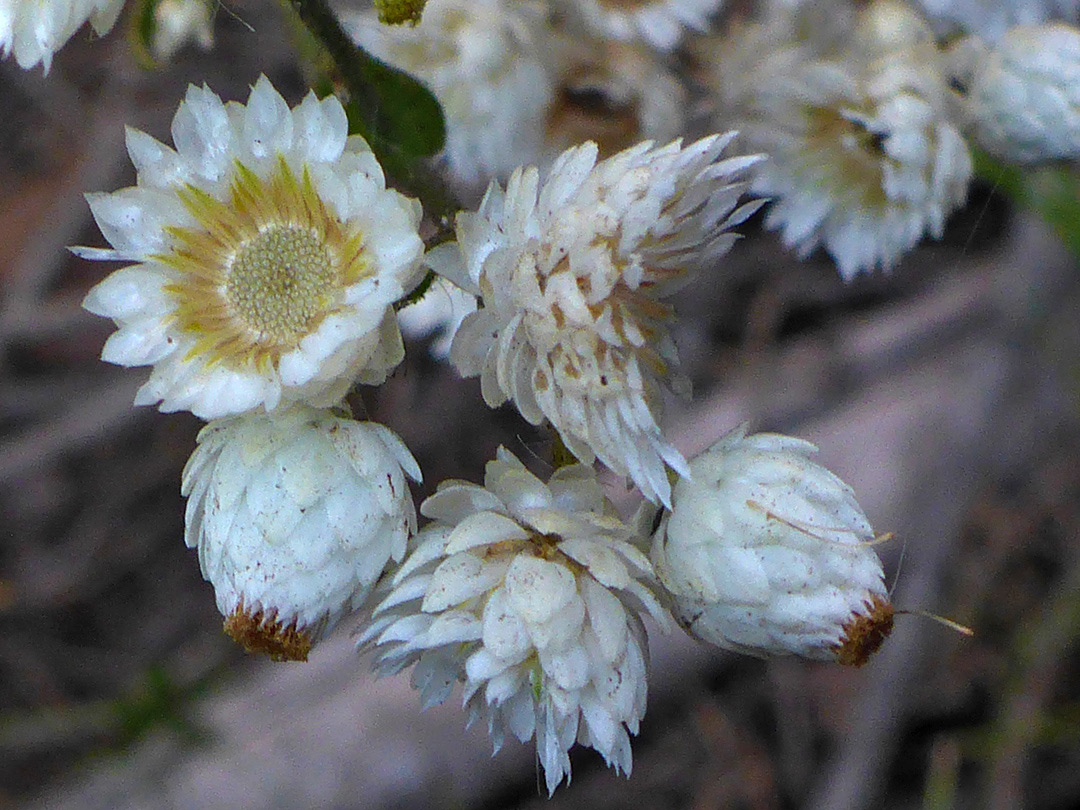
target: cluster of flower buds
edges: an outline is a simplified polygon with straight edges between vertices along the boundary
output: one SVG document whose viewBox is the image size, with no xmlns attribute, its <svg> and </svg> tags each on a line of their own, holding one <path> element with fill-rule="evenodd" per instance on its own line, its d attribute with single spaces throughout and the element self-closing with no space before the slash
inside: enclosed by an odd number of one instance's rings
<svg viewBox="0 0 1080 810">
<path fill-rule="evenodd" d="M 292 110 L 264 77 L 257 82 L 246 105 L 222 103 L 210 90 L 191 87 L 173 122 L 174 149 L 131 129 L 127 145 L 139 176 L 136 187 L 88 196 L 92 211 L 112 248 L 77 248 L 84 258 L 132 262 L 91 289 L 85 306 L 117 323 L 102 355 L 108 362 L 152 368 L 136 402 L 192 412 L 209 421 L 184 472 L 182 490 L 188 500 L 186 537 L 215 591 L 227 632 L 245 647 L 281 659 L 305 659 L 314 643 L 378 592 L 378 605 L 360 637 L 385 673 L 411 666 L 425 705 L 443 700 L 460 680 L 470 719 L 486 718 L 497 749 L 508 731 L 522 741 L 535 738 L 550 791 L 570 774 L 569 749 L 576 741 L 594 748 L 617 770 L 631 770 L 630 735 L 637 733 L 646 705 L 647 618 L 665 628 L 671 611 L 692 633 L 707 641 L 757 653 L 795 653 L 860 665 L 888 630 L 891 616 L 866 522 L 845 485 L 805 459 L 808 445 L 778 437 L 729 437 L 709 453 L 688 463 L 660 432 L 659 392 L 684 389 L 670 332 L 676 315 L 665 297 L 731 248 L 735 227 L 761 205 L 742 199 L 758 156 L 723 158 L 733 134 L 658 147 L 647 142 L 600 161 L 594 143 L 568 149 L 542 180 L 535 166 L 515 170 L 505 189 L 493 183 L 478 210 L 458 214 L 455 240 L 423 253 L 418 202 L 389 189 L 367 143 L 349 134 L 341 103 L 309 96 Z M 407 480 L 421 474 L 405 445 L 387 427 L 350 418 L 343 397 L 357 380 L 378 384 L 403 358 L 403 343 L 392 308 L 419 284 L 424 264 L 479 305 L 458 329 L 449 355 L 462 374 L 480 376 L 484 397 L 493 408 L 510 399 L 528 421 L 549 424 L 577 462 L 560 467 L 543 483 L 505 449 L 489 464 L 484 486 L 444 481 L 420 510 L 431 521 L 418 532 Z M 635 482 L 658 511 L 656 533 L 617 515 L 592 465 L 596 459 Z"/>
</svg>

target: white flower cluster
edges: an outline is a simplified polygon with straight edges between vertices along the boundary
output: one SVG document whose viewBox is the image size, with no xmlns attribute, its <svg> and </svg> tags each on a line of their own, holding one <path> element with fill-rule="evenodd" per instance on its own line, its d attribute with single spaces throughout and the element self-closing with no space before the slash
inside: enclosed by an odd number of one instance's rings
<svg viewBox="0 0 1080 810">
<path fill-rule="evenodd" d="M 228 632 L 247 647 L 285 658 L 303 658 L 312 644 L 361 601 L 391 559 L 400 559 L 414 516 L 405 475 L 419 481 L 420 472 L 406 448 L 385 428 L 331 413 L 357 381 L 380 383 L 404 356 L 393 305 L 421 280 L 420 203 L 387 188 L 380 166 L 363 139 L 348 136 L 345 112 L 335 97 L 320 102 L 311 94 L 293 111 L 264 77 L 257 82 L 246 105 L 225 104 L 207 88 L 190 87 L 172 122 L 175 150 L 134 129 L 128 132 L 128 149 L 138 174 L 136 187 L 88 196 L 91 209 L 112 249 L 76 249 L 85 258 L 136 262 L 111 274 L 88 293 L 83 306 L 96 314 L 112 318 L 120 328 L 106 341 L 102 359 L 126 366 L 152 366 L 150 379 L 137 393 L 136 404 L 159 404 L 164 411 L 189 410 L 209 423 L 185 472 L 183 490 L 189 497 L 187 543 L 198 547 L 203 573 L 213 583 Z"/>
<path fill-rule="evenodd" d="M 922 2 L 930 19 L 905 0 L 874 0 L 863 5 L 844 0 L 776 0 L 759 19 L 733 24 L 726 34 L 696 45 L 695 53 L 715 99 L 715 119 L 743 131 L 743 148 L 769 155 L 754 179 L 753 190 L 773 199 L 765 225 L 780 232 L 785 243 L 804 258 L 821 245 L 831 254 L 845 280 L 875 268 L 889 269 L 924 236 L 940 237 L 947 217 L 965 201 L 972 174 L 969 140 L 1003 159 L 1016 162 L 1045 161 L 1080 156 L 1080 69 L 1080 31 L 1064 22 L 1034 24 L 1055 16 L 1076 20 L 1077 2 Z M 958 25 L 973 35 L 943 43 L 935 34 Z"/>
<path fill-rule="evenodd" d="M 341 102 L 309 94 L 294 108 L 262 77 L 242 105 L 192 85 L 173 118 L 171 147 L 132 129 L 126 143 L 138 177 L 133 187 L 87 196 L 108 248 L 75 248 L 80 257 L 126 263 L 88 292 L 84 307 L 116 322 L 102 359 L 150 369 L 135 401 L 207 419 L 183 476 L 187 539 L 215 593 L 227 632 L 248 649 L 298 661 L 343 618 L 375 603 L 358 636 L 383 675 L 409 668 L 424 706 L 444 701 L 460 682 L 470 722 L 484 720 L 497 750 L 508 736 L 535 741 L 549 792 L 570 775 L 569 749 L 580 742 L 627 774 L 647 697 L 647 624 L 678 625 L 703 642 L 756 656 L 789 654 L 861 667 L 889 634 L 894 617 L 869 521 L 846 484 L 810 459 L 814 447 L 798 439 L 737 429 L 689 461 L 662 431 L 664 395 L 689 393 L 675 344 L 674 291 L 721 268 L 740 226 L 771 198 L 765 222 L 802 256 L 824 246 L 845 276 L 892 266 L 925 235 L 939 236 L 973 176 L 969 141 L 1005 160 L 1028 163 L 1076 157 L 1080 149 L 1080 31 L 1047 17 L 1077 11 L 1072 2 L 997 9 L 1005 27 L 994 34 L 973 26 L 947 45 L 937 36 L 969 13 L 926 0 L 927 16 L 903 0 L 771 0 L 760 16 L 734 20 L 723 37 L 702 37 L 725 5 L 719 0 L 429 0 L 418 24 L 389 28 L 355 12 L 341 22 L 364 48 L 426 81 L 446 111 L 448 136 L 442 164 L 457 189 L 484 195 L 475 210 L 438 211 L 424 227 L 443 242 L 424 253 L 421 203 L 391 188 L 369 143 L 354 135 Z M 489 407 L 512 403 L 527 422 L 552 428 L 556 469 L 542 481 L 504 447 L 487 466 L 484 485 L 445 480 L 419 510 L 430 521 L 418 530 L 409 484 L 421 471 L 403 442 L 385 426 L 351 419 L 347 397 L 356 383 L 381 384 L 405 356 L 401 329 L 432 332 L 450 313 L 454 320 L 435 344 L 463 376 L 476 377 Z M 106 31 L 121 7 L 112 0 L 0 0 L 0 48 L 24 66 L 44 64 L 83 21 Z M 163 53 L 191 39 L 209 42 L 208 5 L 201 0 L 160 0 Z M 596 460 L 636 485 L 647 501 L 633 521 L 618 515 L 593 464 Z M 687 137 L 688 121 L 710 117 L 723 133 Z"/>
<path fill-rule="evenodd" d="M 869 543 L 873 534 L 849 487 L 806 457 L 813 447 L 797 439 L 767 434 L 748 436 L 739 428 L 690 464 L 694 479 L 680 478 L 671 510 L 643 510 L 630 525 L 617 516 L 590 467 L 574 465 L 557 469 L 545 485 L 504 448 L 487 467 L 484 487 L 460 481 L 444 482 L 420 509 L 432 521 L 412 539 L 407 560 L 380 587 L 381 600 L 358 642 L 362 649 L 375 649 L 379 674 L 395 674 L 408 667 L 424 708 L 445 701 L 459 681 L 470 722 L 486 720 L 497 752 L 508 733 L 523 741 L 535 738 L 549 793 L 571 772 L 568 751 L 575 741 L 596 749 L 610 766 L 629 774 L 632 765 L 629 735 L 636 734 L 645 711 L 647 647 L 642 619 L 647 615 L 666 629 L 665 603 L 688 632 L 707 643 L 756 655 L 794 654 L 861 667 L 891 632 L 893 612 L 884 588 L 881 564 Z M 649 545 L 648 522 L 658 525 L 651 541 L 654 569 L 640 549 Z"/>
</svg>

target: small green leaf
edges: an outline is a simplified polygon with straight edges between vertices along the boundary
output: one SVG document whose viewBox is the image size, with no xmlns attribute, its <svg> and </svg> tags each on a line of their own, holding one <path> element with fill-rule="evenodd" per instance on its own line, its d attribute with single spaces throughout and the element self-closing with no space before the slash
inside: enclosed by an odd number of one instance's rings
<svg viewBox="0 0 1080 810">
<path fill-rule="evenodd" d="M 393 145 L 408 156 L 429 156 L 441 151 L 445 142 L 445 123 L 441 107 L 429 89 L 413 77 L 386 64 L 356 47 L 357 64 L 364 78 L 377 95 L 377 101 L 371 113 L 370 127 L 377 138 Z"/>
<path fill-rule="evenodd" d="M 387 163 L 407 166 L 413 159 L 432 155 L 442 150 L 445 140 L 445 123 L 441 107 L 431 91 L 414 78 L 368 54 L 349 38 L 325 0 L 287 0 L 301 20 L 330 56 L 350 94 L 349 110 L 351 130 L 364 136 L 386 169 L 395 172 Z"/>
</svg>

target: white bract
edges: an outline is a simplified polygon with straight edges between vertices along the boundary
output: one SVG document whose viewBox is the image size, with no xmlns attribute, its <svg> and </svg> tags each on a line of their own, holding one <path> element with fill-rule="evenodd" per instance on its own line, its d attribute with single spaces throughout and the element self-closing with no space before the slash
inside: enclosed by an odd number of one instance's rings
<svg viewBox="0 0 1080 810">
<path fill-rule="evenodd" d="M 875 536 L 850 487 L 808 457 L 816 448 L 805 441 L 776 434 L 746 435 L 745 425 L 733 431 L 690 463 L 692 477 L 675 484 L 673 510 L 665 512 L 654 535 L 652 558 L 659 578 L 670 594 L 672 609 L 681 625 L 695 637 L 728 649 L 754 655 L 792 654 L 855 665 L 863 665 L 891 630 L 893 612 L 884 586 L 881 562 L 870 545 Z"/>
<path fill-rule="evenodd" d="M 951 91 L 936 43 L 926 25 L 905 6 L 880 0 L 861 11 L 851 46 L 844 53 L 819 57 L 808 47 L 782 49 L 778 58 L 762 61 L 769 70 L 752 85 L 742 83 L 738 109 L 736 121 L 744 133 L 749 147 L 769 154 L 753 182 L 753 191 L 774 198 L 765 225 L 779 230 L 785 243 L 805 258 L 820 244 L 829 250 L 845 279 L 877 267 L 889 269 L 926 234 L 940 238 L 947 216 L 964 202 L 973 170 L 967 145 L 951 117 Z"/>
<path fill-rule="evenodd" d="M 662 388 L 688 393 L 688 382 L 678 373 L 676 349 L 669 333 L 675 314 L 661 299 L 690 278 L 690 270 L 708 264 L 726 251 L 737 237 L 730 230 L 760 206 L 757 201 L 736 207 L 746 185 L 739 178 L 759 157 L 718 159 L 734 133 L 707 137 L 684 148 L 679 141 L 657 148 L 647 141 L 599 163 L 594 142 L 567 150 L 554 164 L 544 184 L 534 166 L 515 171 L 504 190 L 493 182 L 477 212 L 461 212 L 456 220 L 457 243 L 438 248 L 426 258 L 434 270 L 483 300 L 483 308 L 465 318 L 454 339 L 450 359 L 464 376 L 480 376 L 485 401 L 494 408 L 509 399 L 533 425 L 548 420 L 571 452 L 585 464 L 597 458 L 620 475 L 630 476 L 648 498 L 667 502 L 670 490 L 665 464 L 685 473 L 685 461 L 659 430 Z"/>
<path fill-rule="evenodd" d="M 1009 29 L 995 46 L 987 46 L 975 41 L 968 44 L 970 74 L 964 77 L 967 85 L 966 107 L 972 132 L 977 141 L 992 154 L 1009 161 L 1028 162 L 1076 158 L 1080 152 L 1080 30 L 1063 24 L 1050 24 L 1041 26 L 1017 26 Z"/>
<path fill-rule="evenodd" d="M 89 292 L 83 306 L 96 314 L 112 318 L 120 328 L 105 342 L 103 360 L 127 366 L 153 365 L 149 381 L 137 393 L 136 404 L 160 403 L 163 411 L 189 410 L 205 420 L 301 400 L 315 406 L 334 406 L 355 382 L 378 383 L 402 360 L 403 348 L 392 305 L 418 283 L 423 246 L 418 234 L 420 203 L 386 188 L 382 169 L 363 139 L 348 136 L 345 112 L 335 96 L 319 102 L 312 93 L 292 111 L 264 76 L 255 85 L 247 105 L 225 104 L 208 89 L 191 86 L 172 123 L 175 150 L 136 130 L 128 130 L 127 147 L 138 174 L 137 186 L 88 196 L 93 215 L 114 249 L 77 249 L 86 258 L 137 262 L 113 273 Z"/>
<path fill-rule="evenodd" d="M 444 157 L 454 181 L 467 190 L 481 191 L 492 177 L 502 178 L 523 161 L 536 160 L 542 148 L 544 112 L 552 98 L 552 81 L 544 58 L 543 41 L 546 30 L 543 5 L 529 0 L 428 0 L 418 26 L 390 26 L 379 23 L 374 12 L 344 15 L 344 24 L 358 43 L 376 56 L 422 80 L 438 99 L 446 116 L 447 136 Z"/>
<path fill-rule="evenodd" d="M 412 680 L 425 707 L 444 701 L 457 681 L 462 681 L 470 722 L 486 717 L 496 751 L 508 732 L 525 743 L 534 736 L 549 793 L 571 772 L 568 751 L 575 741 L 596 749 L 610 766 L 629 774 L 632 764 L 629 734 L 636 734 L 645 711 L 647 647 L 641 615 L 647 612 L 666 627 L 667 618 L 652 592 L 655 584 L 647 557 L 633 545 L 633 532 L 614 512 L 591 468 L 576 464 L 556 470 L 546 485 L 532 474 L 503 447 L 487 466 L 484 488 L 460 481 L 445 482 L 420 508 L 433 521 L 413 539 L 409 556 L 382 591 L 385 595 L 359 644 L 377 646 L 377 669 L 385 675 L 415 664 Z"/>
<path fill-rule="evenodd" d="M 29 69 L 41 63 L 45 72 L 49 71 L 53 56 L 83 24 L 89 21 L 97 34 L 104 35 L 113 27 L 123 5 L 123 0 L 0 0 L 0 54 L 5 58 L 13 54 L 21 69 Z"/>
<path fill-rule="evenodd" d="M 299 405 L 266 414 L 247 414 L 210 423 L 199 433 L 198 444 L 183 473 L 182 493 L 188 497 L 185 539 L 188 547 L 197 547 L 203 576 L 212 583 L 227 632 L 250 651 L 265 652 L 278 659 L 305 659 L 310 646 L 364 600 L 390 560 L 402 560 L 410 531 L 415 528 L 415 511 L 405 476 L 420 480 L 420 470 L 401 440 L 382 425 L 343 418 L 327 411 Z"/>
<path fill-rule="evenodd" d="M 476 298 L 441 277 L 436 277 L 430 287 L 419 301 L 398 310 L 398 321 L 404 336 L 412 338 L 422 338 L 433 335 L 430 351 L 433 356 L 444 360 L 448 355 L 453 337 L 464 318 L 478 307 Z"/>
<path fill-rule="evenodd" d="M 572 15 L 579 16 L 594 35 L 622 40 L 641 40 L 662 51 L 671 51 L 678 45 L 687 28 L 703 33 L 708 29 L 709 19 L 723 4 L 724 0 L 628 0 L 561 0 L 555 5 L 562 6 Z"/>
</svg>

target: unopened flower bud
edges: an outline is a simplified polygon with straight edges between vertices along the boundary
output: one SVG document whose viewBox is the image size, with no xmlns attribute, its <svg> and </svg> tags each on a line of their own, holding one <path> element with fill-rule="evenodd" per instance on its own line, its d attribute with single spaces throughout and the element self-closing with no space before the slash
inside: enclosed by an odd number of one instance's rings
<svg viewBox="0 0 1080 810">
<path fill-rule="evenodd" d="M 989 48 L 975 40 L 962 44 L 970 74 L 966 101 L 970 125 L 979 144 L 998 157 L 1019 163 L 1075 158 L 1080 152 L 1080 30 L 1064 24 L 1011 27 L 996 46 Z"/>
<path fill-rule="evenodd" d="M 870 545 L 874 534 L 850 487 L 807 456 L 816 449 L 802 440 L 774 434 L 747 435 L 743 425 L 690 463 L 692 478 L 683 478 L 675 485 L 672 511 L 665 511 L 654 536 L 653 560 L 658 576 L 669 592 L 676 619 L 695 637 L 730 650 L 756 655 L 792 654 L 858 666 L 864 664 L 892 629 L 893 610 L 884 586 L 881 562 Z"/>
<path fill-rule="evenodd" d="M 379 21 L 385 24 L 394 25 L 408 24 L 415 25 L 420 21 L 422 13 L 427 0 L 375 0 L 375 6 Z"/>
<path fill-rule="evenodd" d="M 189 547 L 198 547 L 202 575 L 213 584 L 227 633 L 250 652 L 263 652 L 278 660 L 304 660 L 313 644 L 363 601 L 390 560 L 401 560 L 416 516 L 405 476 L 420 480 L 419 468 L 400 439 L 382 425 L 342 418 L 327 410 L 298 406 L 266 414 L 252 414 L 214 421 L 200 432 L 198 446 L 184 470 L 182 492 L 188 498 L 185 539 Z"/>
</svg>

